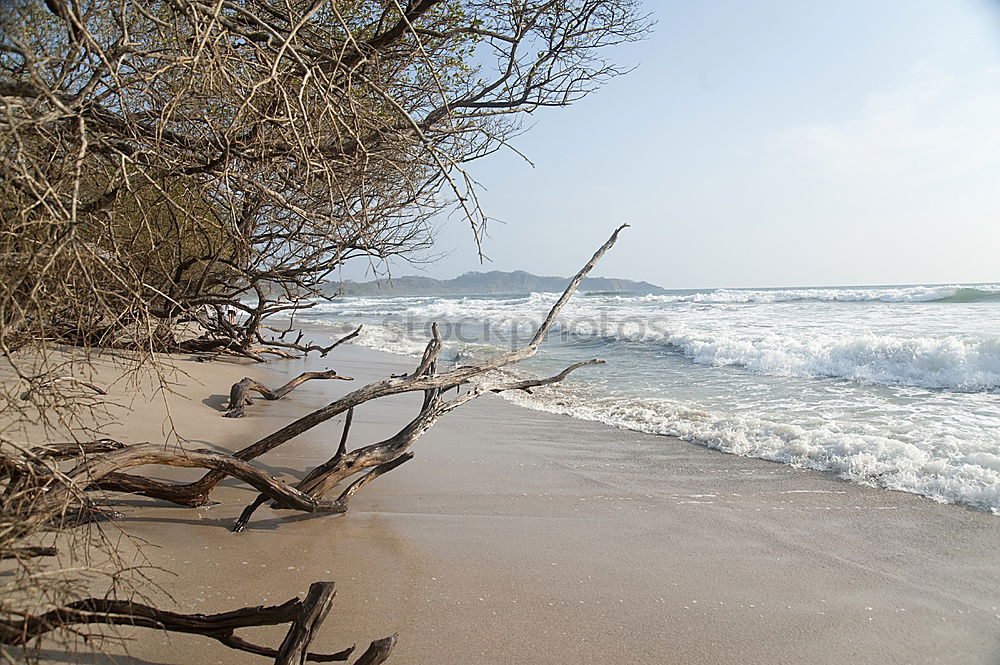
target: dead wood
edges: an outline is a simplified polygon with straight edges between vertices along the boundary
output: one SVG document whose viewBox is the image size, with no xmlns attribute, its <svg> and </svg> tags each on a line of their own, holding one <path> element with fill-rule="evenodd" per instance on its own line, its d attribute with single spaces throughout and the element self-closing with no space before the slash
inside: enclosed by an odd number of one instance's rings
<svg viewBox="0 0 1000 665">
<path fill-rule="evenodd" d="M 441 342 L 439 334 L 435 334 L 428 346 L 418 368 L 410 376 L 388 379 L 367 385 L 298 420 L 251 445 L 237 452 L 235 456 L 241 459 L 252 459 L 271 450 L 307 430 L 351 408 L 370 400 L 405 392 L 448 389 L 468 382 L 486 373 L 524 360 L 533 356 L 558 315 L 581 282 L 601 258 L 615 243 L 619 234 L 628 225 L 621 225 L 577 274 L 552 308 L 528 345 L 488 360 L 478 365 L 461 366 L 440 374 L 430 375 L 426 373 L 431 363 L 435 362 L 440 351 Z"/>
<path fill-rule="evenodd" d="M 338 375 L 335 370 L 327 370 L 322 372 L 304 372 L 278 388 L 272 390 L 254 379 L 246 377 L 232 386 L 230 393 L 230 401 L 224 416 L 228 418 L 239 418 L 245 416 L 245 407 L 252 404 L 248 392 L 255 391 L 267 400 L 279 400 L 306 381 L 314 379 L 327 379 L 354 380 L 350 377 Z"/>
<path fill-rule="evenodd" d="M 138 475 L 115 472 L 111 472 L 105 476 L 91 483 L 90 488 L 112 491 L 137 494 L 174 503 L 178 505 L 189 507 L 198 507 L 206 504 L 210 493 L 218 483 L 214 474 L 207 475 L 195 482 L 183 484 L 176 484 L 149 479 Z"/>
<path fill-rule="evenodd" d="M 349 501 L 357 491 L 376 478 L 394 469 L 413 458 L 413 453 L 406 452 L 386 462 L 376 466 L 348 486 L 335 501 L 317 501 L 317 508 L 312 512 L 335 513 L 343 513 L 347 511 Z M 243 511 L 231 531 L 240 532 L 244 530 L 254 512 L 271 497 L 262 493 Z M 276 506 L 283 508 L 295 508 L 297 507 L 281 504 L 280 501 L 275 501 Z"/>
<path fill-rule="evenodd" d="M 335 653 L 312 653 L 307 650 L 321 624 L 330 611 L 334 597 L 334 584 L 330 582 L 316 582 L 311 585 L 305 600 L 294 598 L 279 605 L 248 607 L 216 614 L 181 614 L 130 601 L 95 598 L 80 600 L 38 615 L 27 615 L 22 618 L 0 620 L 0 645 L 23 646 L 46 633 L 82 624 L 128 625 L 183 633 L 203 635 L 234 649 L 273 658 L 276 665 L 300 664 L 307 661 L 318 662 L 346 661 L 355 650 L 353 646 Z M 254 644 L 237 636 L 234 631 L 244 628 L 291 623 L 291 625 L 279 649 Z M 357 663 L 372 663 L 384 660 L 364 660 L 372 650 L 387 654 L 396 641 L 394 636 L 374 641 Z"/>
<path fill-rule="evenodd" d="M 26 547 L 20 547 L 12 548 L 8 550 L 0 551 L 0 559 L 16 559 L 40 557 L 55 556 L 58 552 L 55 547 L 47 546 L 30 546 Z"/>
<path fill-rule="evenodd" d="M 278 651 L 278 655 L 275 661 L 275 665 L 299 665 L 305 662 L 307 655 L 307 648 L 313 639 L 317 630 L 325 619 L 331 608 L 334 597 L 333 585 L 313 584 L 309 590 L 303 609 L 293 621 Z"/>
<path fill-rule="evenodd" d="M 58 460 L 69 459 L 95 453 L 109 452 L 123 448 L 127 445 L 112 439 L 105 438 L 93 441 L 83 442 L 50 443 L 32 448 L 30 452 L 34 456 L 40 459 L 51 459 Z"/>
<path fill-rule="evenodd" d="M 488 392 L 524 390 L 561 381 L 571 372 L 581 367 L 601 362 L 593 360 L 578 363 L 551 377 L 504 382 L 484 383 L 448 401 L 441 399 L 445 391 L 466 384 L 491 372 L 532 357 L 575 290 L 600 259 L 615 243 L 619 234 L 628 225 L 621 225 L 576 275 L 550 310 L 532 340 L 525 346 L 474 365 L 456 367 L 438 374 L 435 367 L 443 344 L 437 325 L 432 326 L 432 336 L 416 369 L 410 374 L 391 378 L 369 384 L 344 396 L 229 456 L 204 457 L 211 471 L 197 481 L 182 485 L 160 482 L 120 472 L 121 466 L 108 469 L 92 482 L 103 489 L 132 492 L 189 506 L 203 505 L 214 488 L 225 476 L 247 473 L 246 479 L 253 479 L 262 495 L 246 509 L 237 524 L 237 530 L 244 528 L 254 510 L 269 499 L 276 500 L 274 505 L 312 512 L 344 512 L 347 501 L 322 502 L 321 498 L 339 482 L 359 472 L 382 467 L 399 458 L 441 417 L 455 408 Z M 389 439 L 346 452 L 347 426 L 337 453 L 331 459 L 314 469 L 293 489 L 281 483 L 280 488 L 273 486 L 277 481 L 250 472 L 240 463 L 257 457 L 337 415 L 373 399 L 414 391 L 424 391 L 424 403 L 417 417 Z M 292 500 L 286 501 L 276 494 L 288 495 Z"/>
<path fill-rule="evenodd" d="M 319 352 L 321 357 L 324 357 L 334 349 L 340 345 L 353 339 L 359 335 L 363 328 L 363 324 L 358 326 L 355 330 L 339 339 L 331 344 L 325 347 L 310 343 L 304 344 L 300 344 L 304 333 L 299 331 L 295 341 L 291 342 L 284 341 L 284 337 L 292 330 L 275 331 L 281 333 L 278 339 L 272 338 L 265 340 L 258 332 L 257 337 L 259 342 L 276 347 L 282 347 L 297 350 L 305 354 L 312 352 Z"/>
<path fill-rule="evenodd" d="M 69 520 L 76 522 L 81 517 L 88 520 L 101 513 L 77 488 L 87 486 L 104 488 L 108 477 L 116 474 L 125 478 L 127 483 L 135 483 L 136 490 L 144 494 L 146 489 L 171 485 L 120 473 L 121 469 L 145 465 L 161 465 L 214 470 L 243 480 L 261 493 L 255 508 L 268 499 L 275 501 L 277 505 L 305 512 L 340 513 L 346 512 L 349 500 L 361 487 L 412 458 L 412 455 L 400 455 L 374 468 L 356 480 L 334 501 L 317 500 L 307 494 L 276 479 L 249 463 L 231 456 L 203 450 L 171 450 L 155 444 L 145 443 L 125 447 L 84 461 L 64 475 L 57 475 L 49 471 L 34 469 L 32 474 L 23 474 L 17 489 L 19 496 L 34 494 L 30 503 L 34 516 L 48 515 L 49 520 L 55 520 L 66 526 Z M 246 519 L 253 513 L 245 511 Z"/>
<path fill-rule="evenodd" d="M 211 451 L 172 449 L 157 444 L 146 443 L 129 446 L 84 460 L 66 474 L 57 474 L 52 469 L 31 467 L 29 472 L 23 472 L 17 477 L 16 494 L 22 504 L 28 506 L 35 517 L 56 520 L 72 511 L 92 512 L 93 505 L 78 489 L 84 487 L 101 488 L 114 483 L 105 483 L 108 477 L 118 474 L 144 494 L 141 490 L 171 487 L 169 483 L 159 483 L 136 476 L 117 473 L 124 469 L 149 464 L 208 469 L 239 478 L 270 498 L 303 511 L 311 512 L 326 509 L 321 503 L 276 479 L 249 463 L 229 456 Z M 9 482 L 4 497 L 8 509 L 17 510 L 11 489 L 16 485 Z M 338 506 L 331 506 L 332 512 L 342 512 Z"/>
<path fill-rule="evenodd" d="M 355 663 L 355 665 L 379 665 L 387 660 L 393 647 L 398 639 L 398 633 L 394 635 L 378 640 L 372 642 L 366 651 Z"/>
<path fill-rule="evenodd" d="M 61 376 L 53 378 L 37 377 L 29 383 L 29 388 L 20 395 L 21 401 L 26 401 L 30 399 L 32 393 L 52 388 L 58 384 L 63 383 L 68 383 L 88 388 L 96 394 L 102 396 L 107 395 L 106 391 L 95 384 L 89 381 L 72 376 Z"/>
</svg>

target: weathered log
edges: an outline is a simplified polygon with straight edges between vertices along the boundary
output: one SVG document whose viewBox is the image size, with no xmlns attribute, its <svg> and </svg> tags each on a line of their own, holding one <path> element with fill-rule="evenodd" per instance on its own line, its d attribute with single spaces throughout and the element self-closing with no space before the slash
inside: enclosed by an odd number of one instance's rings
<svg viewBox="0 0 1000 665">
<path fill-rule="evenodd" d="M 346 512 L 349 500 L 359 489 L 382 474 L 409 460 L 412 456 L 401 456 L 373 469 L 353 483 L 334 501 L 318 500 L 272 477 L 248 462 L 211 451 L 195 450 L 171 450 L 159 445 L 145 443 L 126 447 L 83 461 L 66 474 L 58 476 L 40 471 L 25 477 L 25 484 L 18 490 L 23 493 L 34 492 L 34 500 L 30 501 L 32 513 L 38 519 L 67 519 L 77 514 L 92 515 L 94 507 L 79 493 L 78 488 L 89 486 L 103 486 L 102 481 L 122 469 L 149 464 L 191 468 L 205 468 L 221 472 L 243 480 L 261 493 L 260 503 L 269 499 L 284 507 L 306 512 L 339 513 Z M 143 478 L 119 473 L 130 483 Z M 138 491 L 146 487 L 140 483 L 135 486 Z"/>
<path fill-rule="evenodd" d="M 265 399 L 271 401 L 281 399 L 304 382 L 314 379 L 335 379 L 351 381 L 353 378 L 339 375 L 335 370 L 327 370 L 322 372 L 304 372 L 281 386 L 273 390 L 247 376 L 232 386 L 230 393 L 230 401 L 224 416 L 228 418 L 239 418 L 245 416 L 245 407 L 253 403 L 248 393 L 254 390 Z"/>
<path fill-rule="evenodd" d="M 307 661 L 320 662 L 346 661 L 355 650 L 353 646 L 335 653 L 312 653 L 307 650 L 319 627 L 331 609 L 334 596 L 333 582 L 316 582 L 311 585 L 305 600 L 294 598 L 279 605 L 250 607 L 216 614 L 181 614 L 130 601 L 95 598 L 84 599 L 44 613 L 17 619 L 0 620 L 0 645 L 23 646 L 49 632 L 83 624 L 126 625 L 200 635 L 213 639 L 230 648 L 272 658 L 276 665 L 302 664 Z M 292 623 L 279 649 L 253 644 L 235 635 L 235 631 L 243 628 Z M 357 663 L 383 662 L 364 659 L 374 650 L 386 654 L 385 643 L 391 651 L 396 635 L 373 642 Z"/>
<path fill-rule="evenodd" d="M 187 507 L 197 507 L 205 505 L 208 501 L 209 495 L 218 483 L 215 479 L 215 475 L 207 475 L 196 481 L 184 484 L 177 484 L 154 480 L 132 474 L 112 472 L 90 484 L 90 488 L 103 490 L 137 494 L 166 501 Z"/>
<path fill-rule="evenodd" d="M 307 648 L 313 639 L 317 630 L 325 619 L 331 608 L 334 597 L 333 585 L 313 584 L 310 588 L 303 609 L 292 623 L 278 651 L 278 655 L 275 661 L 275 665 L 301 665 L 305 662 L 307 655 Z"/>
<path fill-rule="evenodd" d="M 33 447 L 29 452 L 34 456 L 40 459 L 46 458 L 60 460 L 82 456 L 87 454 L 108 452 L 124 448 L 126 444 L 107 438 L 93 441 L 54 443 Z"/>
<path fill-rule="evenodd" d="M 271 354 L 282 358 L 291 359 L 300 357 L 280 348 L 264 346 L 254 346 L 244 345 L 235 338 L 201 337 L 183 341 L 176 345 L 180 350 L 196 353 L 209 353 L 218 355 L 223 354 L 249 358 L 262 363 L 266 361 L 262 354 Z"/>
<path fill-rule="evenodd" d="M 379 665 L 387 660 L 398 639 L 398 633 L 394 635 L 374 641 L 370 645 L 368 649 L 353 665 Z"/>
<path fill-rule="evenodd" d="M 249 355 L 254 354 L 258 355 L 265 354 L 277 355 L 279 358 L 290 359 L 295 359 L 299 357 L 298 355 L 289 352 L 282 349 L 269 347 L 249 347 L 243 350 L 243 351 Z"/>
<path fill-rule="evenodd" d="M 489 392 L 497 393 L 512 390 L 525 390 L 533 387 L 552 384 L 563 380 L 572 372 L 581 367 L 603 363 L 595 359 L 574 364 L 556 375 L 550 377 L 481 385 L 448 401 L 443 400 L 436 394 L 418 416 L 392 437 L 335 457 L 312 471 L 296 486 L 300 491 L 314 497 L 321 497 L 339 482 L 364 469 L 386 464 L 407 451 L 437 420 L 456 408 Z"/>
<path fill-rule="evenodd" d="M 231 456 L 203 450 L 172 450 L 158 444 L 145 443 L 134 445 L 84 461 L 67 474 L 68 481 L 62 489 L 48 492 L 54 502 L 67 499 L 73 482 L 84 485 L 98 481 L 109 474 L 125 468 L 150 464 L 194 468 L 205 468 L 236 477 L 262 492 L 284 503 L 295 506 L 299 510 L 311 511 L 316 509 L 316 502 L 306 495 L 273 478 L 263 471 L 244 461 Z"/>
<path fill-rule="evenodd" d="M 309 473 L 295 488 L 318 501 L 331 489 L 343 480 L 371 467 L 372 471 L 357 480 L 334 502 L 321 502 L 324 512 L 346 512 L 348 499 L 368 482 L 411 458 L 413 453 L 407 452 L 425 432 L 439 419 L 452 410 L 487 393 L 497 393 L 513 390 L 528 390 L 533 387 L 552 384 L 563 380 L 572 372 L 584 366 L 604 363 L 600 360 L 594 359 L 572 365 L 554 376 L 498 383 L 485 383 L 448 401 L 443 401 L 437 391 L 415 419 L 410 422 L 394 436 L 380 442 L 359 448 L 348 453 L 339 450 L 335 456 Z M 234 533 L 244 530 L 255 510 L 268 500 L 262 493 L 243 511 L 233 528 Z M 276 501 L 275 508 L 296 508 Z"/>
<path fill-rule="evenodd" d="M 367 484 L 381 475 L 394 469 L 413 458 L 413 453 L 405 452 L 397 457 L 375 467 L 349 485 L 335 501 L 317 501 L 317 508 L 311 512 L 333 513 L 337 514 L 346 512 L 348 508 L 348 502 L 355 493 Z M 244 530 L 250 518 L 257 509 L 271 497 L 262 493 L 243 511 L 231 531 L 240 532 Z M 276 507 L 296 509 L 296 507 L 283 504 L 279 501 L 275 501 Z"/>
<path fill-rule="evenodd" d="M 89 502 L 78 490 L 85 487 L 103 487 L 107 477 L 126 468 L 149 464 L 208 469 L 239 478 L 270 498 L 305 512 L 321 511 L 342 512 L 340 505 L 325 505 L 300 492 L 245 461 L 210 451 L 171 450 L 161 445 L 146 443 L 130 446 L 85 460 L 63 476 L 39 471 L 25 478 L 25 484 L 17 490 L 23 495 L 34 490 L 34 500 L 28 502 L 33 516 L 40 519 L 53 519 L 66 514 L 68 507 L 82 507 L 84 512 L 91 512 Z M 128 483 L 135 483 L 137 490 L 148 489 L 140 476 L 118 474 L 125 477 Z M 171 487 L 168 483 L 154 484 L 154 481 L 146 481 L 155 487 Z"/>
<path fill-rule="evenodd" d="M 436 389 L 446 390 L 471 380 L 486 373 L 528 359 L 536 354 L 539 346 L 560 312 L 581 282 L 601 258 L 615 243 L 619 234 L 628 225 L 621 225 L 577 274 L 554 305 L 528 345 L 490 359 L 478 365 L 462 366 L 433 376 L 424 374 L 428 366 L 437 359 L 440 349 L 440 336 L 432 339 L 416 372 L 407 377 L 388 379 L 367 385 L 297 420 L 285 427 L 235 453 L 239 459 L 252 459 L 261 455 L 305 431 L 351 408 L 373 399 L 408 392 Z"/>
</svg>

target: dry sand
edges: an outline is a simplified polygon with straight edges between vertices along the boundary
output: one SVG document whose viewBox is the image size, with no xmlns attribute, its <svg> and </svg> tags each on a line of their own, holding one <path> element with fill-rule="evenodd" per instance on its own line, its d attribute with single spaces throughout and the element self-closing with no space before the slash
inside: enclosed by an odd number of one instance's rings
<svg viewBox="0 0 1000 665">
<path fill-rule="evenodd" d="M 180 576 L 155 575 L 170 588 L 179 611 L 209 612 L 288 599 L 316 580 L 336 580 L 338 599 L 313 648 L 329 651 L 396 632 L 401 636 L 390 663 L 405 665 L 495 663 L 964 663 L 1000 663 L 1000 517 L 910 495 L 848 484 L 830 475 L 724 454 L 677 440 L 527 410 L 490 396 L 448 415 L 417 443 L 415 459 L 363 489 L 345 516 L 304 517 L 262 508 L 245 533 L 232 535 L 227 528 L 255 492 L 229 479 L 214 496 L 219 505 L 186 510 L 143 498 L 118 501 L 127 530 L 152 542 L 151 559 Z M 328 360 L 280 361 L 263 366 L 180 362 L 190 376 L 169 402 L 175 425 L 194 447 L 238 448 L 356 386 L 412 367 L 414 361 L 354 347 L 337 350 Z M 266 660 L 231 651 L 207 639 L 138 630 L 121 663 L 252 663 Z M 273 385 L 303 370 L 330 367 L 357 378 L 356 382 L 310 381 L 280 402 L 256 402 L 241 421 L 220 417 L 228 386 L 246 374 Z M 339 436 L 339 417 L 259 460 L 274 474 L 292 480 L 333 453 Z M 415 414 L 420 396 L 408 394 L 357 410 L 352 440 L 355 446 L 388 434 Z M 131 441 L 163 440 L 162 402 L 140 398 L 126 424 L 108 433 Z M 52 662 L 82 662 L 54 647 L 46 653 Z M 167 470 L 161 476 L 196 478 L 197 473 Z"/>
</svg>

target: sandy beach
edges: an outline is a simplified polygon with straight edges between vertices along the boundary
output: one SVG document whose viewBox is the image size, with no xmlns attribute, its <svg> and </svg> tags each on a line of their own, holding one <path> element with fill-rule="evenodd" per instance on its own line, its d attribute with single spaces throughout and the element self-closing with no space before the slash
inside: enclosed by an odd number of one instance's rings
<svg viewBox="0 0 1000 665">
<path fill-rule="evenodd" d="M 186 612 L 209 612 L 286 600 L 317 580 L 335 580 L 338 590 L 335 606 L 313 646 L 317 650 L 333 650 L 398 632 L 400 641 L 389 662 L 399 665 L 538 662 L 543 663 L 996 663 L 1000 658 L 1000 521 L 993 515 L 908 494 L 852 485 L 827 474 L 722 453 L 685 442 L 524 409 L 490 396 L 450 413 L 416 444 L 416 458 L 357 494 L 347 515 L 310 517 L 263 507 L 242 535 L 228 529 L 255 491 L 230 479 L 212 496 L 218 504 L 190 510 L 143 498 L 115 498 L 126 531 L 147 541 L 150 562 L 176 574 L 152 573 L 174 596 L 164 606 Z M 177 393 L 167 398 L 175 428 L 195 448 L 236 449 L 363 383 L 411 368 L 413 360 L 349 346 L 328 357 L 257 364 L 178 362 Z M 247 663 L 259 660 L 197 637 L 134 629 L 127 653 L 113 663 Z M 246 375 L 274 385 L 304 370 L 329 367 L 356 381 L 310 381 L 279 402 L 256 402 L 242 420 L 223 419 L 220 410 L 231 384 Z M 336 418 L 258 460 L 277 477 L 294 480 L 335 451 L 342 419 Z M 352 446 L 390 434 L 417 411 L 419 395 L 403 395 L 363 407 L 355 415 Z M 163 401 L 131 396 L 121 384 L 110 393 L 135 409 L 110 435 L 130 442 L 163 440 Z M 50 662 L 112 662 L 102 658 L 84 661 L 53 646 L 44 653 Z M 164 470 L 163 477 L 195 478 L 198 471 Z"/>
<path fill-rule="evenodd" d="M 0 0 L 0 665 L 304 665 L 313 662 L 383 665 L 1000 665 L 1000 2 L 662 2 L 640 0 Z"/>
</svg>

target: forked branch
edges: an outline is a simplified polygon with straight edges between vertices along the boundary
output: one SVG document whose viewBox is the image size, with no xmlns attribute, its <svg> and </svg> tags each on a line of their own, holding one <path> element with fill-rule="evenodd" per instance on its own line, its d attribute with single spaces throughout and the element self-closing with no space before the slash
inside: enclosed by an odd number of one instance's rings
<svg viewBox="0 0 1000 665">
<path fill-rule="evenodd" d="M 224 416 L 228 418 L 239 418 L 245 416 L 245 407 L 252 404 L 248 392 L 255 391 L 268 401 L 279 400 L 306 381 L 314 379 L 336 379 L 349 381 L 354 379 L 350 377 L 338 375 L 335 370 L 327 370 L 322 372 L 304 372 L 283 385 L 273 390 L 252 378 L 246 377 L 232 386 L 230 393 L 230 401 Z"/>
<path fill-rule="evenodd" d="M 512 390 L 530 391 L 533 387 L 558 383 L 578 368 L 603 362 L 595 359 L 577 363 L 550 377 L 503 381 L 483 381 L 489 373 L 533 356 L 574 291 L 599 260 L 615 243 L 624 225 L 617 229 L 572 280 L 548 313 L 536 334 L 527 345 L 475 365 L 461 366 L 437 373 L 437 364 L 443 342 L 436 323 L 419 364 L 412 373 L 369 384 L 299 419 L 287 426 L 230 456 L 201 452 L 165 454 L 162 448 L 118 451 L 87 461 L 76 473 L 86 472 L 92 483 L 106 489 L 134 492 L 187 505 L 201 505 L 222 478 L 233 475 L 253 485 L 262 493 L 241 515 L 234 530 L 243 530 L 256 508 L 270 499 L 279 507 L 309 512 L 345 512 L 351 496 L 365 484 L 409 459 L 409 448 L 442 416 L 461 405 L 490 392 L 496 393 Z M 245 462 L 271 450 L 294 437 L 344 412 L 349 413 L 340 443 L 334 456 L 308 473 L 294 489 L 271 478 Z M 368 401 L 391 395 L 423 390 L 424 400 L 418 415 L 394 435 L 385 440 L 348 451 L 346 445 L 353 409 Z M 121 469 L 144 463 L 161 463 L 182 466 L 201 466 L 212 470 L 198 481 L 185 485 L 175 485 L 122 473 Z M 367 471 L 335 501 L 324 501 L 323 497 L 342 480 Z M 447 389 L 474 382 L 474 388 L 447 401 L 441 397 Z M 265 396 L 288 390 L 311 377 L 306 373 L 275 391 L 261 391 Z M 233 396 L 237 402 L 241 399 L 236 388 L 243 384 L 243 400 L 252 380 L 235 385 Z"/>
<path fill-rule="evenodd" d="M 311 585 L 305 600 L 294 598 L 279 605 L 248 607 L 217 614 L 181 614 L 130 601 L 95 598 L 80 600 L 47 612 L 18 619 L 0 620 L 0 645 L 23 646 L 49 632 L 83 624 L 127 625 L 206 636 L 230 648 L 272 658 L 276 665 L 292 665 L 308 661 L 323 662 L 346 661 L 355 650 L 353 646 L 335 653 L 314 653 L 308 651 L 308 647 L 331 608 L 335 592 L 333 582 L 316 582 Z M 244 628 L 284 624 L 292 624 L 278 649 L 251 643 L 237 636 L 234 631 Z M 379 663 L 385 660 L 395 643 L 397 635 L 374 641 L 356 663 Z M 381 660 L 373 660 L 370 653 L 381 654 Z"/>
</svg>

